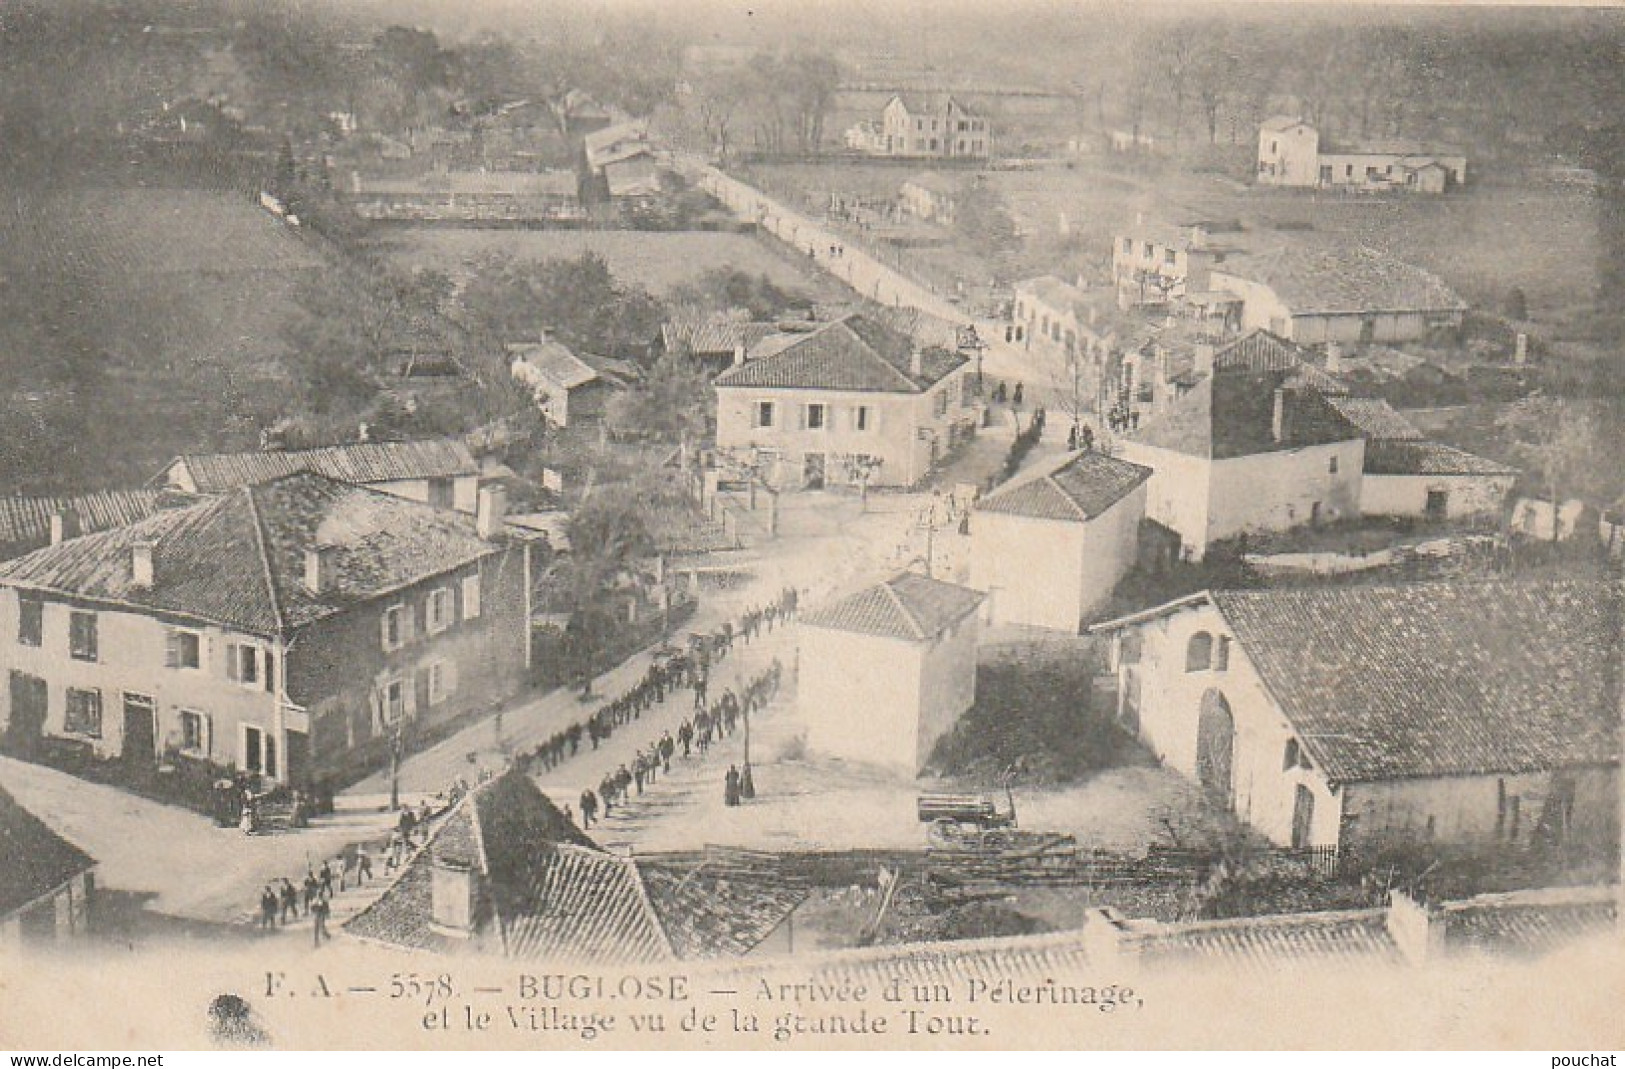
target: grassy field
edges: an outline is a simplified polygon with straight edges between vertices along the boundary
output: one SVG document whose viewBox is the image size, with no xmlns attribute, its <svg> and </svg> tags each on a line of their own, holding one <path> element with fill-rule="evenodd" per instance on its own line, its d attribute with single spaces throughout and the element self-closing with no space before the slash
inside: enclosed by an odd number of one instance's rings
<svg viewBox="0 0 1625 1069">
<path fill-rule="evenodd" d="M 640 285 L 658 296 L 712 268 L 733 267 L 751 274 L 764 274 L 778 286 L 807 292 L 819 300 L 845 300 L 851 293 L 820 271 L 811 269 L 769 241 L 745 234 L 718 232 L 685 232 L 458 229 L 425 228 L 401 231 L 388 241 L 394 262 L 411 267 L 426 266 L 456 276 L 466 273 L 477 260 L 491 254 L 510 256 L 520 260 L 570 259 L 590 250 L 603 256 L 613 274 L 624 282 Z"/>
<path fill-rule="evenodd" d="M 144 481 L 178 451 L 254 446 L 260 420 L 277 409 L 286 390 L 279 336 L 294 287 L 307 275 L 324 270 L 324 257 L 311 237 L 292 230 L 241 195 L 187 190 L 83 189 L 44 192 L 8 190 L 0 223 L 0 348 L 12 357 L 0 363 L 4 391 L 17 395 L 49 387 L 39 359 L 65 334 L 101 355 L 104 387 L 87 400 L 89 423 L 104 440 L 61 442 L 57 470 L 33 471 L 6 490 L 128 485 Z"/>
</svg>

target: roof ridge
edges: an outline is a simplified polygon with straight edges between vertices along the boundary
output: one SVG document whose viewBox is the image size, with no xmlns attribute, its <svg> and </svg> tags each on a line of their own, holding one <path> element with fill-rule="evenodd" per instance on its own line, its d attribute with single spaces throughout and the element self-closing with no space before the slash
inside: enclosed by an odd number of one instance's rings
<svg viewBox="0 0 1625 1069">
<path fill-rule="evenodd" d="M 913 377 L 899 368 L 876 349 L 865 337 L 852 327 L 851 321 L 855 319 L 876 324 L 884 329 L 885 325 L 870 319 L 860 312 L 854 311 L 838 319 L 831 326 L 842 325 L 859 344 L 866 355 L 883 366 L 905 385 L 910 392 L 920 392 L 920 387 Z M 917 349 L 918 343 L 910 339 Z M 824 332 L 816 331 L 813 336 Z"/>
<path fill-rule="evenodd" d="M 929 637 L 916 616 L 907 606 L 891 584 L 900 576 L 885 580 L 879 583 L 914 632 L 917 639 L 925 639 Z"/>
<path fill-rule="evenodd" d="M 617 859 L 629 872 L 631 881 L 650 924 L 668 953 L 674 960 L 680 957 L 658 909 L 656 908 L 645 884 L 639 863 L 634 857 Z"/>
<path fill-rule="evenodd" d="M 245 493 L 255 537 L 257 555 L 260 561 L 269 599 L 275 629 L 279 638 L 285 633 L 286 624 L 277 590 L 275 576 L 268 550 L 264 525 L 254 493 L 255 486 L 251 484 L 242 488 Z"/>
<path fill-rule="evenodd" d="M 1050 485 L 1066 502 L 1072 509 L 1080 520 L 1088 521 L 1091 517 L 1087 512 L 1077 501 L 1059 482 L 1056 478 L 1056 474 L 1067 466 L 1062 464 L 1062 467 L 1043 475 L 1042 480 Z"/>
</svg>

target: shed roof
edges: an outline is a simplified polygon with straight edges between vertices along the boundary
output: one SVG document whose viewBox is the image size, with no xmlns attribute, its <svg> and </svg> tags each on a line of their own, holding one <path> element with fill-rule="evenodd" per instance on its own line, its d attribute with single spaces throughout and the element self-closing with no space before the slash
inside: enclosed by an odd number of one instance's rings
<svg viewBox="0 0 1625 1069">
<path fill-rule="evenodd" d="M 748 362 L 725 370 L 715 381 L 716 387 L 771 387 L 865 392 L 922 393 L 968 362 L 960 353 L 938 348 L 922 348 L 920 375 L 914 375 L 911 363 L 918 344 L 906 334 L 861 314 L 852 314 L 807 333 L 788 337 L 780 347 L 778 338 L 767 338 Z"/>
<path fill-rule="evenodd" d="M 4 789 L 0 787 L 0 860 L 0 920 L 55 891 L 76 877 L 94 868 L 96 863 L 88 854 L 54 832 L 42 821 L 24 808 Z"/>
<path fill-rule="evenodd" d="M 971 589 L 908 572 L 904 572 L 888 580 L 803 614 L 801 620 L 803 625 L 913 641 L 930 641 L 973 612 L 981 603 L 986 595 Z"/>
<path fill-rule="evenodd" d="M 1005 484 L 977 502 L 976 510 L 1071 522 L 1085 522 L 1099 516 L 1151 477 L 1152 469 L 1090 450 L 1068 457 L 1059 464 Z"/>
<path fill-rule="evenodd" d="M 199 493 L 212 494 L 309 470 L 339 481 L 362 483 L 478 475 L 479 466 L 466 444 L 454 439 L 430 439 L 412 441 L 353 443 L 298 450 L 266 450 L 249 452 L 181 455 L 170 464 L 170 471 L 181 465 Z"/>
<path fill-rule="evenodd" d="M 1235 255 L 1213 269 L 1213 287 L 1225 289 L 1224 275 L 1268 286 L 1294 316 L 1322 314 L 1351 314 L 1393 312 L 1460 312 L 1468 306 L 1434 273 L 1360 247 L 1283 245 L 1263 253 Z"/>
</svg>

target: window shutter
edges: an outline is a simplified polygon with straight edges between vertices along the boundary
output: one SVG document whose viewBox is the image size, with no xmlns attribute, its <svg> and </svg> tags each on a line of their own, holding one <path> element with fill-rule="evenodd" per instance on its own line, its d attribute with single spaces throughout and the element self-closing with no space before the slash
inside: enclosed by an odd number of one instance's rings
<svg viewBox="0 0 1625 1069">
<path fill-rule="evenodd" d="M 240 677 L 239 645 L 229 642 L 226 646 L 226 673 L 229 681 L 238 681 Z"/>
<path fill-rule="evenodd" d="M 208 714 L 200 714 L 200 748 L 205 756 L 212 755 L 213 731 L 213 725 L 212 716 Z"/>
<path fill-rule="evenodd" d="M 807 429 L 807 405 L 802 405 L 797 407 L 798 417 L 798 429 L 803 430 Z"/>
<path fill-rule="evenodd" d="M 455 660 L 449 659 L 442 663 L 441 669 L 442 683 L 442 696 L 448 698 L 456 692 L 457 686 L 457 664 Z"/>
<path fill-rule="evenodd" d="M 165 663 L 168 668 L 178 668 L 180 664 L 180 653 L 179 649 L 180 639 L 178 632 L 170 629 L 166 634 L 166 644 Z"/>
<path fill-rule="evenodd" d="M 275 683 L 275 654 L 270 650 L 264 650 L 264 688 L 266 692 L 274 692 L 276 688 Z"/>
</svg>

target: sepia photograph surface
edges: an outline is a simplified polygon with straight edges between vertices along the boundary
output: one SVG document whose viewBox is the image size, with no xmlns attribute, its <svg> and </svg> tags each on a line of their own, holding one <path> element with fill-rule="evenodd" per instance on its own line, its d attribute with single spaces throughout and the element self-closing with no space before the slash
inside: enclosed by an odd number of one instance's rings
<svg viewBox="0 0 1625 1069">
<path fill-rule="evenodd" d="M 1402 3 L 818 0 L 26 0 L 0 7 L 0 1039 L 7 1050 L 1047 1049 L 1625 1048 L 1618 924 L 1625 504 L 1625 8 Z"/>
</svg>

